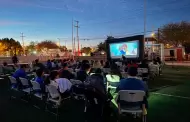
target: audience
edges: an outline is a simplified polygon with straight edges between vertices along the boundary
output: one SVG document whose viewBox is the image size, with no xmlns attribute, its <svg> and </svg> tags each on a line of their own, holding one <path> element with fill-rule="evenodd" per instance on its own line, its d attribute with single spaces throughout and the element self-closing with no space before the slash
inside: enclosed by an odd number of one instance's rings
<svg viewBox="0 0 190 122">
<path fill-rule="evenodd" d="M 41 88 L 41 91 L 39 92 L 45 92 L 45 88 L 44 79 L 43 75 L 44 77 L 44 71 L 42 69 L 38 69 L 36 72 L 37 78 L 36 76 L 35 81 L 39 83 Z"/>
<path fill-rule="evenodd" d="M 93 68 L 101 68 L 101 66 L 100 62 L 96 60 L 93 65 Z"/>
<path fill-rule="evenodd" d="M 36 59 L 35 61 L 34 68 L 35 72 L 38 68 L 39 69 L 45 70 L 45 66 L 41 63 L 40 64 L 39 59 Z"/>
<path fill-rule="evenodd" d="M 45 84 L 48 85 L 50 84 L 56 86 L 62 97 L 68 97 L 69 94 L 70 96 L 70 90 L 72 86 L 71 82 L 67 79 L 63 78 L 59 78 L 59 73 L 56 71 L 52 71 L 46 81 Z"/>
<path fill-rule="evenodd" d="M 88 76 L 91 69 L 90 64 L 89 64 L 83 63 L 85 64 L 82 64 L 80 71 L 77 72 L 77 80 L 79 80 L 83 82 L 85 81 Z"/>
<path fill-rule="evenodd" d="M 52 64 L 50 60 L 48 60 L 47 63 L 47 69 L 51 70 L 52 68 Z"/>
<path fill-rule="evenodd" d="M 104 67 L 104 61 L 102 60 L 100 61 L 101 67 Z"/>
<path fill-rule="evenodd" d="M 4 62 L 3 65 L 2 69 L 4 74 L 11 74 L 14 70 L 14 68 L 13 67 L 9 67 L 7 64 L 7 62 Z"/>
<path fill-rule="evenodd" d="M 122 75 L 118 66 L 114 63 L 111 65 L 111 69 L 110 74 L 112 75 L 116 75 L 120 77 L 121 79 L 122 77 Z"/>
<path fill-rule="evenodd" d="M 103 68 L 110 68 L 110 64 L 109 61 L 106 61 L 106 62 Z"/>
<path fill-rule="evenodd" d="M 15 71 L 15 73 L 13 75 L 14 78 L 18 79 L 19 77 L 23 78 L 27 78 L 27 75 L 25 71 L 26 67 L 25 65 L 21 65 L 19 69 Z"/>
<path fill-rule="evenodd" d="M 139 68 L 147 68 L 148 70 L 149 67 L 146 59 L 144 59 L 139 66 Z"/>
<path fill-rule="evenodd" d="M 68 65 L 69 64 L 65 63 L 64 62 L 63 67 L 59 72 L 60 79 L 61 78 L 65 78 L 71 80 L 69 79 L 74 79 L 75 78 L 74 74 L 73 74 L 69 71 L 68 70 Z"/>
<path fill-rule="evenodd" d="M 120 92 L 118 91 L 123 90 L 141 90 L 145 92 L 146 94 L 146 96 L 144 100 L 144 104 L 146 104 L 146 108 L 148 104 L 147 103 L 147 99 L 146 99 L 148 96 L 148 88 L 146 84 L 141 80 L 140 81 L 137 77 L 138 71 L 137 73 L 137 68 L 135 67 L 130 67 L 128 70 L 128 75 L 129 75 L 127 79 L 123 79 L 120 81 L 119 86 L 118 86 L 116 91 Z M 138 102 L 137 105 L 139 104 Z"/>
</svg>

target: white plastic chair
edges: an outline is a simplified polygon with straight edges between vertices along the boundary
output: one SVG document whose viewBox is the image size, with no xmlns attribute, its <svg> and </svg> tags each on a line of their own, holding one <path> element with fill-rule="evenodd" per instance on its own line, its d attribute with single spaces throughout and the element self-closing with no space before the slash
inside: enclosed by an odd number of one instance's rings
<svg viewBox="0 0 190 122">
<path fill-rule="evenodd" d="M 144 74 L 148 74 L 149 72 L 148 73 L 148 68 L 138 68 L 138 76 L 142 76 Z M 142 77 L 142 80 L 144 78 L 149 79 L 149 76 L 145 77 Z"/>
<path fill-rule="evenodd" d="M 28 87 L 29 85 L 29 81 L 25 78 L 23 78 L 19 77 L 20 81 L 23 86 L 27 86 Z M 22 89 L 22 91 L 27 93 L 30 94 L 31 92 L 31 88 L 25 88 L 26 89 Z"/>
<path fill-rule="evenodd" d="M 139 75 L 146 73 L 148 73 L 148 69 L 146 68 L 138 68 L 138 74 L 141 74 Z"/>
<path fill-rule="evenodd" d="M 78 85 L 84 83 L 82 81 L 73 79 L 70 79 L 70 81 L 72 84 L 73 85 Z"/>
<path fill-rule="evenodd" d="M 72 68 L 68 68 L 68 71 L 72 73 L 73 71 L 73 69 Z"/>
<path fill-rule="evenodd" d="M 141 115 L 143 122 L 146 122 L 146 109 L 144 104 L 137 106 L 130 106 L 120 105 L 120 101 L 128 102 L 132 103 L 135 102 L 133 103 L 139 102 L 143 102 L 145 96 L 145 92 L 144 91 L 136 90 L 121 90 L 120 92 L 119 90 L 118 96 L 117 103 L 118 101 L 118 106 L 119 114 L 121 115 L 123 113 L 137 114 L 141 114 L 142 116 Z"/>
<path fill-rule="evenodd" d="M 13 84 L 17 84 L 17 82 L 16 78 L 12 77 L 13 76 L 8 76 L 8 77 L 10 81 L 10 90 L 13 91 L 11 90 L 15 91 L 19 91 L 18 90 L 17 86 L 16 88 L 11 85 Z M 11 91 L 10 94 L 11 92 L 10 96 L 10 100 L 12 98 L 16 98 L 16 96 L 13 96 Z"/>
<path fill-rule="evenodd" d="M 76 72 L 80 71 L 80 69 L 75 69 L 75 73 Z"/>
<path fill-rule="evenodd" d="M 104 73 L 110 73 L 111 69 L 109 68 L 104 68 L 102 69 Z"/>
<path fill-rule="evenodd" d="M 48 99 L 50 101 L 56 104 L 56 105 L 60 105 L 61 99 L 61 97 L 58 91 L 56 86 L 49 84 L 51 85 L 47 85 L 46 87 L 49 94 Z M 58 99 L 57 100 L 57 98 L 58 98 Z"/>
<path fill-rule="evenodd" d="M 58 91 L 56 86 L 50 84 L 46 86 L 46 87 L 48 94 L 47 102 L 53 102 L 52 103 L 56 105 L 54 106 L 56 109 L 56 113 L 52 113 L 56 115 L 56 121 L 58 119 L 59 109 L 60 104 L 61 106 L 61 101 L 62 101 L 61 97 Z M 48 104 L 48 103 L 45 105 L 47 106 Z M 46 108 L 47 110 L 47 107 Z"/>
<path fill-rule="evenodd" d="M 8 76 L 9 80 L 10 80 L 11 84 L 16 84 L 17 82 L 16 78 L 12 77 L 13 76 Z"/>
<path fill-rule="evenodd" d="M 121 72 L 123 78 L 127 78 L 128 76 L 127 72 Z"/>
</svg>

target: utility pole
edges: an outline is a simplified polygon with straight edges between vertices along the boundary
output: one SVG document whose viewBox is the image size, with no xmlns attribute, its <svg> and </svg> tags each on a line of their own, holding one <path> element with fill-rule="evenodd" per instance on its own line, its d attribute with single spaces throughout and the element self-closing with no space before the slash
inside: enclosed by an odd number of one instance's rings
<svg viewBox="0 0 190 122">
<path fill-rule="evenodd" d="M 25 57 L 25 48 L 24 37 L 25 37 L 23 33 L 21 33 L 21 35 L 23 46 L 23 51 Z"/>
<path fill-rule="evenodd" d="M 147 17 L 146 13 L 148 13 L 146 11 L 147 7 L 146 9 L 147 5 L 147 2 L 148 1 L 144 0 L 144 44 L 146 42 L 148 46 L 148 39 L 147 41 L 145 35 L 146 37 L 146 15 Z"/>
<path fill-rule="evenodd" d="M 73 22 L 73 17 L 72 19 L 72 52 L 74 57 L 74 46 L 73 33 L 74 29 L 73 28 L 74 27 Z"/>
<path fill-rule="evenodd" d="M 75 26 L 77 29 L 77 35 L 78 47 L 78 56 L 80 56 L 80 45 L 78 32 L 79 25 L 79 21 L 74 21 L 76 22 L 76 26 Z"/>
<path fill-rule="evenodd" d="M 74 51 L 73 49 L 74 53 L 74 56 L 76 52 L 75 43 L 75 36 L 74 38 L 73 47 Z"/>
<path fill-rule="evenodd" d="M 157 43 L 159 43 L 160 37 L 160 29 L 158 27 L 158 33 L 157 37 L 158 35 Z"/>
</svg>

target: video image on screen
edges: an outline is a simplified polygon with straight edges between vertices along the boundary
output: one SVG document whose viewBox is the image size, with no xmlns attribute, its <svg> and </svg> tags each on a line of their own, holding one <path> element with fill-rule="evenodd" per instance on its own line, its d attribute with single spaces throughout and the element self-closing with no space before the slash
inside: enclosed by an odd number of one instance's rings
<svg viewBox="0 0 190 122">
<path fill-rule="evenodd" d="M 114 43 L 109 44 L 110 50 L 110 52 L 111 58 L 115 59 L 113 58 L 121 58 L 123 54 L 126 58 L 138 58 L 139 56 L 139 42 L 138 40 L 136 41 L 130 41 L 126 42 Z"/>
</svg>

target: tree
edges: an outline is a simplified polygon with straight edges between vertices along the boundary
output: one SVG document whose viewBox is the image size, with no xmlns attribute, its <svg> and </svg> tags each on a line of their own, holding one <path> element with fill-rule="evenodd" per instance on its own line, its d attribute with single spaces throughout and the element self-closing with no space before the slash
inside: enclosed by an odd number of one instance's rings
<svg viewBox="0 0 190 122">
<path fill-rule="evenodd" d="M 11 56 L 14 54 L 20 55 L 21 54 L 23 50 L 21 45 L 20 42 L 17 41 L 11 38 L 10 39 L 8 38 L 4 38 L 0 40 L 1 46 L 1 54 L 5 55 L 7 51 L 8 52 L 10 53 L 10 57 Z"/>
<path fill-rule="evenodd" d="M 101 42 L 97 45 L 98 51 L 105 51 L 105 53 L 107 49 L 106 46 L 106 41 L 102 42 Z M 112 36 L 107 36 L 107 40 L 114 39 L 114 37 Z"/>
<path fill-rule="evenodd" d="M 58 45 L 55 45 L 57 44 L 52 41 L 48 40 L 45 41 L 43 41 L 37 44 L 37 50 L 40 51 L 41 51 L 41 50 L 46 48 L 47 49 L 54 49 L 59 48 Z"/>
<path fill-rule="evenodd" d="M 87 54 L 88 56 L 91 52 L 91 48 L 89 47 L 83 47 L 81 50 L 81 52 Z"/>
<path fill-rule="evenodd" d="M 160 35 L 156 37 L 161 43 L 173 45 L 175 47 L 180 46 L 178 45 L 182 45 L 186 47 L 187 43 L 189 46 L 190 40 L 190 23 L 188 22 L 183 21 L 179 23 L 170 23 L 165 25 L 159 29 L 160 31 L 155 35 Z"/>
<path fill-rule="evenodd" d="M 61 52 L 63 52 L 67 51 L 67 47 L 65 46 L 60 46 L 59 48 Z"/>
<path fill-rule="evenodd" d="M 33 41 L 29 42 L 31 43 L 26 47 L 27 52 L 32 53 L 35 51 L 36 51 L 36 43 Z"/>
</svg>

